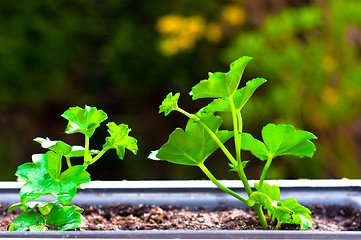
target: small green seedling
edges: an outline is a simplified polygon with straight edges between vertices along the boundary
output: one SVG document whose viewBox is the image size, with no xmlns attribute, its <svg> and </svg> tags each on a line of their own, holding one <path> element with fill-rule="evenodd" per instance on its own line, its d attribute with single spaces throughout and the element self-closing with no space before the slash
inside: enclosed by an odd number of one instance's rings
<svg viewBox="0 0 361 240">
<path fill-rule="evenodd" d="M 312 226 L 311 211 L 298 203 L 295 199 L 291 198 L 281 201 L 279 187 L 275 185 L 270 185 L 264 182 L 267 172 L 272 162 L 277 156 L 286 155 L 292 155 L 300 157 L 312 157 L 316 147 L 310 140 L 317 139 L 315 135 L 309 132 L 295 129 L 292 125 L 278 124 L 267 124 L 262 130 L 263 141 L 253 138 L 251 134 L 243 132 L 242 110 L 245 105 L 257 88 L 267 81 L 261 77 L 248 81 L 244 87 L 239 88 L 240 81 L 246 66 L 252 57 L 242 57 L 231 64 L 229 72 L 225 73 L 221 72 L 210 73 L 208 80 L 203 80 L 192 88 L 191 95 L 193 100 L 204 98 L 215 99 L 195 114 L 189 113 L 178 106 L 179 93 L 173 94 L 169 93 L 160 107 L 159 113 L 163 112 L 166 116 L 173 111 L 177 111 L 190 118 L 184 130 L 179 127 L 170 135 L 168 141 L 158 150 L 151 153 L 148 158 L 155 160 L 165 160 L 173 163 L 199 167 L 212 182 L 220 189 L 238 199 L 254 209 L 258 216 L 262 226 L 269 227 L 263 211 L 266 210 L 272 222 L 276 222 L 276 230 L 284 223 L 293 224 L 299 224 L 302 230 Z M 205 165 L 206 159 L 219 147 L 228 159 L 231 171 L 235 171 L 243 184 L 248 197 L 243 196 L 221 184 Z M 252 189 L 248 181 L 245 171 L 247 161 L 241 158 L 241 150 L 249 151 L 256 157 L 265 163 L 259 180 Z M 233 130 L 220 130 L 223 120 L 216 112 L 228 112 L 232 115 Z M 233 137 L 234 141 L 234 154 L 223 144 Z"/>
<path fill-rule="evenodd" d="M 120 159 L 124 159 L 125 148 L 136 154 L 138 149 L 137 144 L 137 140 L 129 135 L 130 129 L 126 124 L 122 124 L 118 125 L 113 122 L 107 123 L 109 135 L 105 140 L 102 150 L 90 150 L 90 139 L 93 135 L 95 131 L 107 118 L 107 114 L 101 110 L 94 107 L 85 106 L 85 108 L 75 107 L 70 108 L 61 115 L 69 121 L 65 131 L 66 134 L 80 133 L 85 136 L 85 141 L 84 146 L 72 146 L 62 141 L 53 141 L 48 138 L 37 138 L 33 140 L 49 151 L 43 154 L 34 154 L 31 162 L 20 165 L 15 175 L 26 183 L 21 187 L 19 194 L 21 201 L 9 207 L 9 211 L 19 208 L 22 212 L 9 226 L 8 231 L 34 231 L 57 230 L 66 230 L 75 229 L 85 222 L 81 214 L 83 209 L 75 205 L 69 206 L 69 204 L 76 194 L 81 184 L 90 182 L 90 175 L 87 171 L 87 167 L 99 160 L 104 153 L 111 149 L 115 149 L 117 154 Z M 56 199 L 53 201 L 34 201 L 45 195 L 51 195 Z M 72 159 L 77 157 L 83 158 L 83 163 L 80 165 L 74 165 Z M 66 163 L 66 167 L 62 165 L 64 159 Z"/>
</svg>

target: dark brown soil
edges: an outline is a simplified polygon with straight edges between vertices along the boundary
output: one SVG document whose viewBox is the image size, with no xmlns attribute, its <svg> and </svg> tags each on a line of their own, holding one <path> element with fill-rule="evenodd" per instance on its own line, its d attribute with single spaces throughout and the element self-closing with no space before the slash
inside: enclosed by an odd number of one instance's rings
<svg viewBox="0 0 361 240">
<path fill-rule="evenodd" d="M 241 209 L 235 208 L 219 207 L 210 211 L 204 208 L 200 208 L 196 210 L 191 210 L 173 206 L 159 206 L 141 205 L 134 207 L 127 205 L 117 205 L 115 206 L 86 206 L 83 214 L 87 220 L 85 225 L 79 230 L 149 230 L 153 229 L 172 230 L 180 229 L 185 230 L 243 230 L 264 229 L 259 224 L 256 215 L 249 209 Z M 309 206 L 313 214 L 314 224 L 312 230 L 317 231 L 347 231 L 345 230 L 357 231 L 361 231 L 361 211 L 347 206 Z M 0 205 L 0 231 L 5 231 L 7 226 L 17 214 L 13 214 L 8 215 L 5 209 Z M 284 225 L 282 229 L 298 229 L 293 225 Z M 270 225 L 270 230 L 274 227 Z"/>
</svg>

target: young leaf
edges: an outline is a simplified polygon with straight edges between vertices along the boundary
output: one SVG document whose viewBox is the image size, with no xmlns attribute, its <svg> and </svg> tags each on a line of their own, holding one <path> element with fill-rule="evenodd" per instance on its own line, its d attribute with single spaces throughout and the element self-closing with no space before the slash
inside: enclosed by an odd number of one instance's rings
<svg viewBox="0 0 361 240">
<path fill-rule="evenodd" d="M 245 87 L 243 87 L 235 92 L 234 96 L 235 104 L 236 109 L 239 111 L 243 108 L 246 103 L 250 98 L 259 86 L 260 86 L 266 82 L 267 82 L 267 80 L 263 78 L 255 78 L 257 79 L 253 79 L 247 82 Z"/>
<path fill-rule="evenodd" d="M 13 221 L 8 227 L 8 231 L 44 231 L 46 230 L 45 221 L 44 217 L 39 213 L 35 212 L 23 212 L 16 218 Z"/>
<path fill-rule="evenodd" d="M 55 204 L 57 205 L 54 205 L 46 219 L 46 224 L 53 230 L 58 230 L 62 231 L 74 229 L 78 228 L 79 226 L 85 222 L 85 221 L 84 217 L 80 214 L 83 212 L 83 209 L 78 207 L 79 206 L 72 205 L 74 206 L 62 206 L 59 204 Z"/>
<path fill-rule="evenodd" d="M 50 151 L 45 154 L 37 154 L 32 156 L 33 163 L 26 163 L 18 167 L 16 174 L 19 178 L 23 179 L 26 183 L 21 187 L 20 192 L 21 201 L 23 204 L 46 194 L 51 194 L 58 200 L 65 204 L 69 203 L 75 195 L 77 189 L 81 183 L 85 183 L 90 181 L 90 175 L 85 171 L 85 167 L 80 165 L 72 167 L 60 174 L 61 166 L 61 155 Z"/>
<path fill-rule="evenodd" d="M 269 157 L 275 158 L 275 157 L 283 155 L 292 155 L 300 157 L 312 157 L 314 152 L 316 149 L 314 144 L 309 140 L 318 139 L 315 135 L 309 132 L 301 130 L 296 130 L 292 125 L 278 124 L 279 125 L 271 124 L 267 124 L 262 130 L 262 136 L 264 143 L 258 140 L 253 138 L 250 134 L 243 134 L 242 141 L 242 149 L 251 151 L 251 153 L 260 159 L 265 160 Z"/>
<path fill-rule="evenodd" d="M 48 138 L 44 138 L 38 137 L 34 139 L 34 141 L 40 143 L 43 148 L 51 150 L 55 152 L 55 153 L 59 153 L 65 157 L 80 157 L 84 156 L 84 147 L 80 146 L 71 146 L 66 143 L 62 141 L 56 140 L 58 141 L 53 141 Z M 93 155 L 97 154 L 100 152 L 97 150 L 90 150 L 90 154 Z"/>
<path fill-rule="evenodd" d="M 234 164 L 229 163 L 228 166 L 229 164 L 230 170 L 228 171 L 237 172 L 238 170 L 238 166 L 232 165 Z M 241 164 L 242 168 L 244 169 L 248 163 L 250 161 L 244 160 L 243 160 Z"/>
<path fill-rule="evenodd" d="M 71 151 L 68 155 L 64 155 L 64 157 L 83 157 L 84 155 L 85 150 L 84 147 L 80 146 L 73 146 L 71 147 Z M 99 153 L 101 151 L 97 150 L 92 149 L 92 150 L 89 151 L 90 155 L 95 155 Z"/>
<path fill-rule="evenodd" d="M 230 66 L 230 70 L 226 73 L 220 72 L 213 73 L 209 73 L 209 77 L 208 80 L 203 80 L 192 88 L 191 94 L 194 101 L 195 100 L 201 98 L 218 98 L 229 97 L 234 94 L 234 93 L 238 87 L 245 68 L 248 63 L 252 58 L 250 57 L 243 57 L 233 62 Z"/>
<path fill-rule="evenodd" d="M 176 93 L 173 97 L 173 94 L 171 93 L 169 93 L 163 101 L 161 106 L 159 108 L 159 113 L 160 113 L 164 112 L 165 116 L 166 116 L 171 112 L 178 109 L 178 100 L 180 96 L 180 93 Z"/>
<path fill-rule="evenodd" d="M 101 122 L 105 121 L 107 118 L 107 114 L 101 110 L 99 110 L 95 107 L 85 106 L 85 108 L 75 107 L 70 108 L 61 115 L 69 121 L 65 131 L 67 134 L 80 133 L 85 135 L 90 138 L 94 133 L 97 127 L 99 127 Z"/>
<path fill-rule="evenodd" d="M 163 145 L 156 153 L 156 156 L 150 155 L 149 158 L 156 160 L 160 159 L 179 164 L 196 166 L 204 162 L 208 156 L 209 156 L 219 147 L 202 126 L 193 120 L 189 120 L 186 126 L 185 130 L 178 128 L 170 135 L 168 142 Z M 232 137 L 233 133 L 226 130 L 219 131 L 218 129 L 222 123 L 222 119 L 220 117 L 209 114 L 202 114 L 201 121 L 209 127 L 210 129 L 219 139 L 223 143 Z"/>
<path fill-rule="evenodd" d="M 219 98 L 214 100 L 205 107 L 204 106 L 203 111 L 207 112 L 212 114 L 216 112 L 230 112 L 231 110 L 228 98 Z"/>
<path fill-rule="evenodd" d="M 18 208 L 22 211 L 24 211 L 28 212 L 33 211 L 37 209 L 43 215 L 48 215 L 52 208 L 57 202 L 57 201 L 46 202 L 32 201 L 31 202 L 27 202 L 24 204 L 21 203 L 21 202 L 13 204 L 8 208 L 8 212 L 10 212 L 15 209 Z"/>
<path fill-rule="evenodd" d="M 38 137 L 34 139 L 34 141 L 39 143 L 41 146 L 43 148 L 51 150 L 57 153 L 59 153 L 65 156 L 69 154 L 71 151 L 71 146 L 62 141 L 53 141 L 48 138 L 44 138 Z"/>
<path fill-rule="evenodd" d="M 137 140 L 129 135 L 130 130 L 127 124 L 122 124 L 118 125 L 113 122 L 111 122 L 107 124 L 110 137 L 106 137 L 106 142 L 103 146 L 103 150 L 108 150 L 113 148 L 116 149 L 117 154 L 120 159 L 124 159 L 125 149 L 127 149 L 136 154 L 138 149 L 137 144 Z"/>
<path fill-rule="evenodd" d="M 299 202 L 295 199 L 293 198 L 289 198 L 283 201 L 282 200 L 282 204 L 289 209 L 293 211 L 293 215 L 291 217 L 290 222 L 294 224 L 300 224 L 301 229 L 307 229 L 311 227 L 313 222 L 312 217 L 309 215 L 313 213 L 307 208 L 298 203 Z"/>
<path fill-rule="evenodd" d="M 251 80 L 246 83 L 246 86 L 240 89 L 236 90 L 236 91 L 233 97 L 234 97 L 235 106 L 238 111 L 240 111 L 255 91 L 257 88 L 267 81 L 268 80 L 266 80 L 262 78 L 257 78 Z M 226 98 L 222 98 L 216 99 L 209 104 L 203 110 L 210 113 L 219 112 L 231 111 L 229 100 L 229 98 L 225 97 Z"/>
<path fill-rule="evenodd" d="M 258 188 L 258 183 L 255 184 L 255 188 L 259 191 L 253 193 L 250 198 L 257 203 L 261 204 L 265 208 L 267 209 L 269 214 L 273 220 L 276 219 L 278 220 L 277 226 L 279 226 L 283 223 L 296 224 L 300 224 L 301 229 L 306 229 L 311 227 L 312 225 L 311 211 L 307 208 L 298 203 L 296 199 L 290 198 L 280 202 L 280 189 L 275 185 L 270 185 L 264 182 L 260 191 Z"/>
<path fill-rule="evenodd" d="M 280 201 L 280 189 L 279 187 L 275 185 L 271 185 L 264 182 L 263 181 L 262 188 L 263 189 L 259 189 L 259 183 L 254 183 L 256 190 L 265 194 L 271 198 L 272 200 L 276 201 Z"/>
</svg>

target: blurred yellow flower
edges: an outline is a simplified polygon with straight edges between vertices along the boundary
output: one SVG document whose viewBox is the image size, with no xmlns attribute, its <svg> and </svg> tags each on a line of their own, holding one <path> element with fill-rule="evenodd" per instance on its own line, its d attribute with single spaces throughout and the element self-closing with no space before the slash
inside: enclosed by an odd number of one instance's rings
<svg viewBox="0 0 361 240">
<path fill-rule="evenodd" d="M 207 40 L 211 42 L 219 42 L 222 38 L 223 34 L 223 30 L 221 26 L 219 24 L 213 23 L 209 23 L 207 27 L 205 33 L 204 33 Z"/>
<path fill-rule="evenodd" d="M 162 34 L 176 34 L 183 25 L 183 17 L 179 15 L 172 14 L 164 16 L 157 21 L 156 26 L 157 30 Z"/>
<path fill-rule="evenodd" d="M 225 31 L 224 27 L 236 27 L 244 24 L 246 20 L 246 13 L 242 5 L 236 4 L 232 4 L 224 7 L 221 11 L 220 17 L 217 21 L 209 23 L 201 16 L 185 16 L 178 14 L 169 14 L 162 17 L 157 21 L 156 26 L 157 31 L 163 35 L 160 45 L 161 51 L 166 55 L 173 55 L 184 50 L 191 49 L 199 39 L 204 38 L 211 42 L 217 42 L 221 41 Z"/>
<path fill-rule="evenodd" d="M 229 5 L 225 7 L 224 7 L 221 14 L 223 20 L 230 25 L 237 26 L 243 25 L 245 23 L 246 19 L 246 14 L 245 9 L 237 5 Z"/>
<path fill-rule="evenodd" d="M 195 42 L 202 37 L 206 26 L 205 22 L 202 17 L 198 16 L 185 17 L 185 16 L 170 14 L 172 15 L 167 15 L 159 19 L 156 25 L 157 30 L 165 37 L 161 45 L 161 49 L 165 55 L 173 55 L 182 50 L 188 49 L 194 46 Z"/>
</svg>

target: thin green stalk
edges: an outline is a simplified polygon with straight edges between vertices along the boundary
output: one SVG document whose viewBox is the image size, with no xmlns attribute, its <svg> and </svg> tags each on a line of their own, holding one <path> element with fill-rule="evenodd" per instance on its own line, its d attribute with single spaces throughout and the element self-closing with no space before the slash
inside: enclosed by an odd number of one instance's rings
<svg viewBox="0 0 361 240">
<path fill-rule="evenodd" d="M 231 97 L 230 104 L 232 116 L 234 131 L 234 138 L 236 155 L 237 163 L 237 173 L 241 180 L 248 195 L 249 197 L 252 193 L 252 191 L 249 185 L 248 180 L 243 168 L 241 156 L 241 137 L 243 126 L 242 119 L 240 114 L 235 107 L 234 100 L 233 102 L 233 97 Z"/>
<path fill-rule="evenodd" d="M 72 166 L 70 159 L 70 157 L 65 157 L 66 159 L 66 161 L 68 168 L 71 168 Z"/>
<path fill-rule="evenodd" d="M 272 162 L 273 158 L 273 156 L 268 156 L 267 162 L 266 163 L 263 169 L 260 177 L 259 188 L 260 189 L 262 189 L 263 182 L 266 176 L 268 170 Z"/>
<path fill-rule="evenodd" d="M 93 158 L 92 159 L 89 163 L 88 165 L 90 165 L 94 163 L 99 159 L 105 154 L 106 150 L 103 150 L 101 151 Z"/>
<path fill-rule="evenodd" d="M 261 226 L 267 228 L 268 226 L 268 224 L 262 209 L 262 205 L 259 204 L 255 204 L 253 207 L 253 208 L 255 211 L 257 215 L 260 222 Z"/>
<path fill-rule="evenodd" d="M 277 224 L 275 228 L 277 230 L 279 230 L 281 228 L 282 222 L 277 220 Z"/>
<path fill-rule="evenodd" d="M 237 166 L 237 162 L 232 155 L 211 129 L 200 120 L 201 119 L 195 116 L 196 115 L 191 114 L 180 108 L 177 109 L 177 110 L 191 119 L 195 121 L 201 125 L 211 137 L 217 144 L 224 153 L 231 163 L 235 166 Z"/>
<path fill-rule="evenodd" d="M 200 118 L 199 118 L 193 114 L 189 113 L 186 111 L 178 107 L 177 110 L 178 111 L 189 118 L 197 122 L 201 121 L 200 120 Z"/>
<path fill-rule="evenodd" d="M 232 117 L 234 133 L 234 139 L 235 145 L 236 159 L 239 167 L 241 167 L 241 148 L 240 135 L 241 133 L 239 127 L 239 120 L 237 116 L 237 111 L 234 104 L 233 97 L 231 97 L 229 102 L 230 104 Z"/>
<path fill-rule="evenodd" d="M 85 136 L 84 152 L 84 161 L 83 165 L 87 167 L 88 166 L 90 162 L 89 157 L 90 159 L 89 146 L 89 137 Z"/>
<path fill-rule="evenodd" d="M 237 111 L 233 99 L 233 97 L 231 97 L 230 104 L 232 116 L 234 131 L 234 133 L 236 157 L 238 165 L 237 171 L 238 175 L 241 180 L 248 195 L 250 197 L 253 192 L 250 186 L 249 185 L 247 177 L 244 171 L 241 156 L 241 148 L 242 140 L 243 124 L 242 117 L 240 111 Z M 262 209 L 262 206 L 259 204 L 254 204 L 253 208 L 258 216 L 260 223 L 263 227 L 268 227 L 268 224 Z"/>
<path fill-rule="evenodd" d="M 246 204 L 248 204 L 248 203 L 247 199 L 244 198 L 235 192 L 221 184 L 208 169 L 202 162 L 199 166 L 198 164 L 198 166 L 212 182 L 221 190 L 225 192 L 238 199 Z"/>
</svg>

